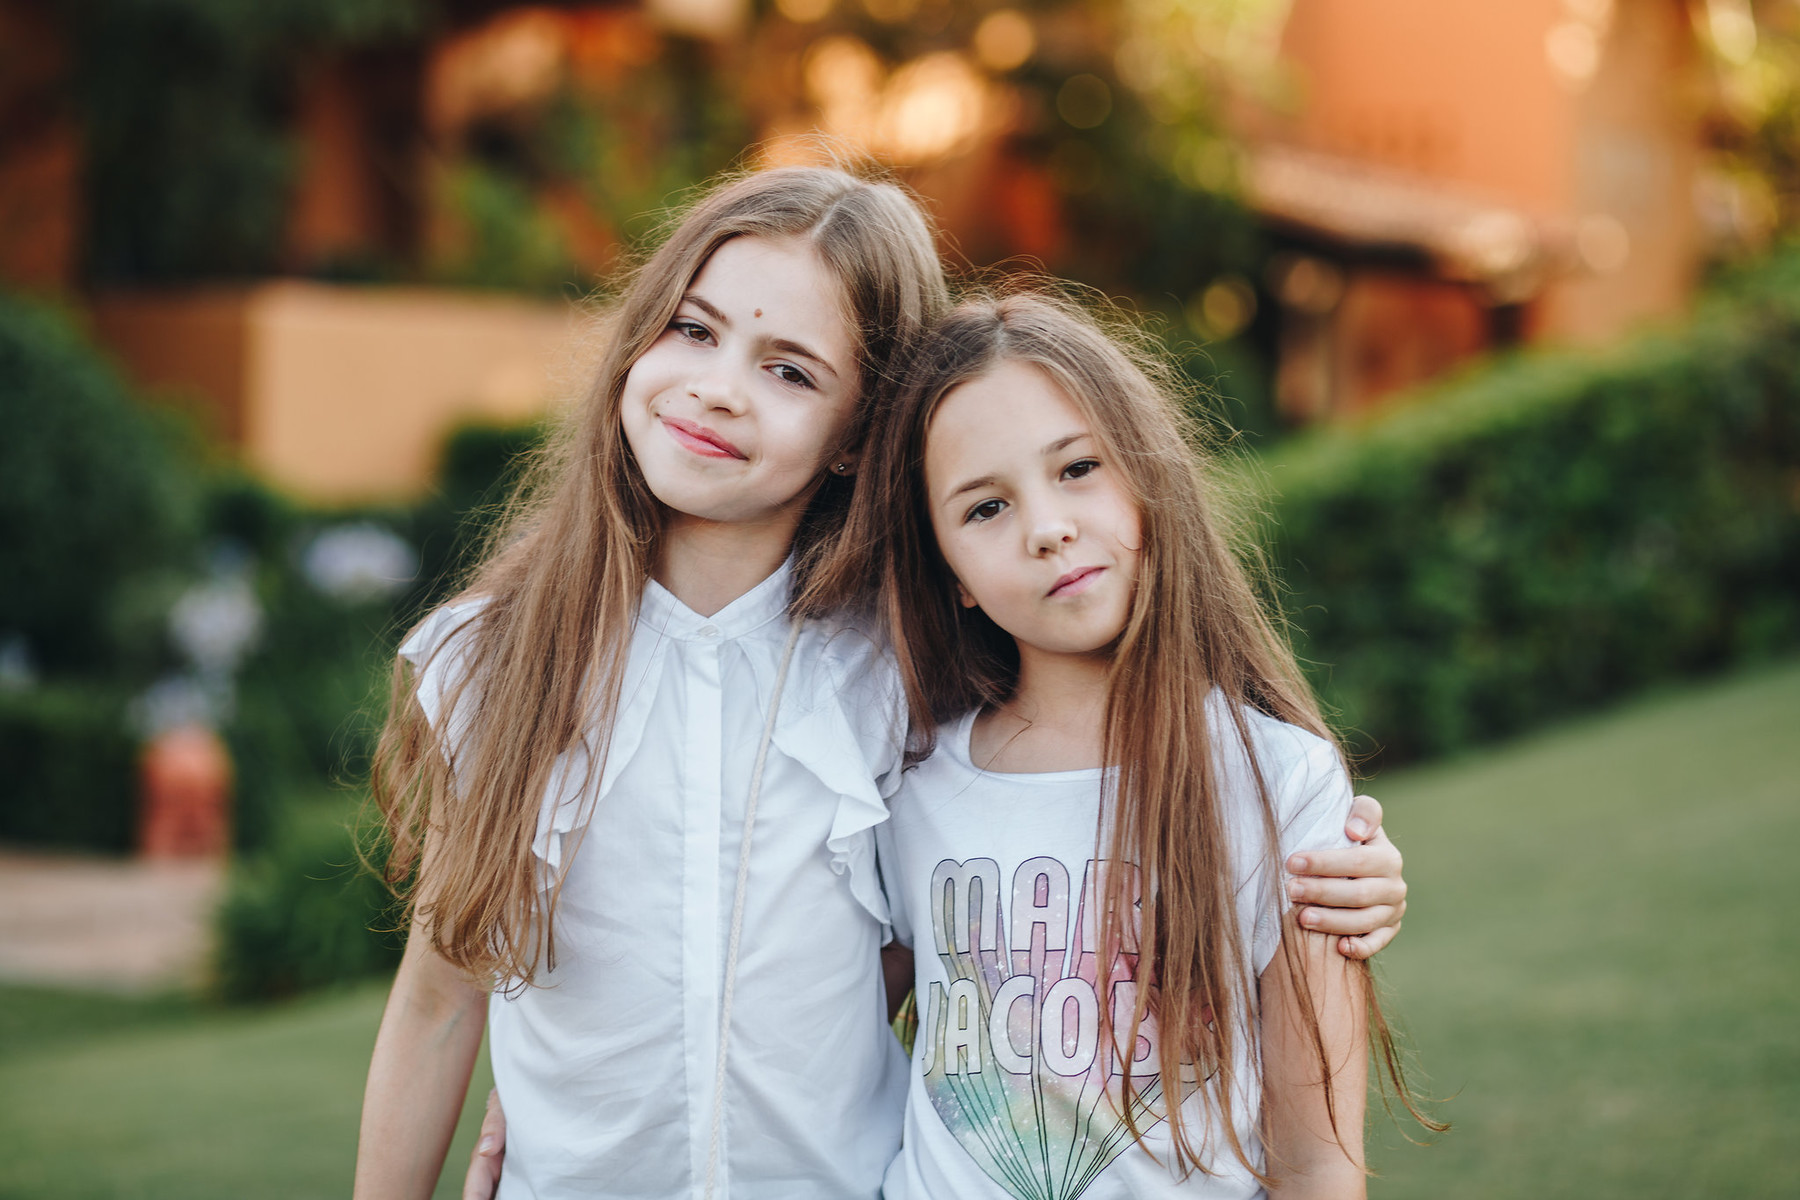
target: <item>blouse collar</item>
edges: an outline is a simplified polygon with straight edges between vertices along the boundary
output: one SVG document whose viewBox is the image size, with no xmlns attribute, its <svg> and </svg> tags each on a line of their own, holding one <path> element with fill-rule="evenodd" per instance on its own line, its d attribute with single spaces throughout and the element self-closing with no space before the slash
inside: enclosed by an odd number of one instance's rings
<svg viewBox="0 0 1800 1200">
<path fill-rule="evenodd" d="M 785 615 L 787 609 L 792 578 L 792 561 L 791 557 L 764 580 L 711 616 L 700 616 L 654 579 L 650 580 L 642 597 L 638 621 L 646 627 L 666 636 L 682 641 L 721 641 L 739 638 Z"/>
</svg>

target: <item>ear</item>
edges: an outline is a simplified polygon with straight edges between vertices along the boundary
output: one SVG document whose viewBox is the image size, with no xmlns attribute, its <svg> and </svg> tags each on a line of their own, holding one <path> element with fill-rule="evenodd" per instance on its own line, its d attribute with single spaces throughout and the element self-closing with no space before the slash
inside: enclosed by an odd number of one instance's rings
<svg viewBox="0 0 1800 1200">
<path fill-rule="evenodd" d="M 842 450 L 833 455 L 829 461 L 827 469 L 829 474 L 845 478 L 853 477 L 860 463 L 861 450 Z"/>
<path fill-rule="evenodd" d="M 979 607 L 976 600 L 958 580 L 956 586 L 957 598 L 962 607 L 973 609 Z"/>
</svg>

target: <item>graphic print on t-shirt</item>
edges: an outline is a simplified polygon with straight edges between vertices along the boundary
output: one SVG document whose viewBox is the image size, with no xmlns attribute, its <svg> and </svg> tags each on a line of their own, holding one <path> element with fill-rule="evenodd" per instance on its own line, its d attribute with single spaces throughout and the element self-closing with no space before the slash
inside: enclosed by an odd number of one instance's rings
<svg viewBox="0 0 1800 1200">
<path fill-rule="evenodd" d="M 922 1028 L 925 1090 L 945 1126 L 987 1175 L 1017 1200 L 1074 1200 L 1134 1141 L 1120 1109 L 1124 1070 L 1110 1041 L 1102 1045 L 1097 994 L 1099 910 L 1107 870 L 1131 870 L 1131 893 L 1137 894 L 1136 869 L 1091 859 L 1084 866 L 1077 903 L 1072 903 L 1070 870 L 1054 857 L 1025 860 L 1003 885 L 1001 869 L 994 859 L 942 860 L 933 873 L 926 915 L 948 982 L 931 982 Z M 1146 1016 L 1132 1051 L 1133 1114 L 1140 1133 L 1161 1122 L 1165 1113 L 1153 1020 Z M 1126 945 L 1110 976 L 1113 1025 L 1126 1031 L 1135 999 L 1135 943 Z M 1194 1091 L 1197 1079 L 1184 1070 L 1177 1104 Z"/>
</svg>

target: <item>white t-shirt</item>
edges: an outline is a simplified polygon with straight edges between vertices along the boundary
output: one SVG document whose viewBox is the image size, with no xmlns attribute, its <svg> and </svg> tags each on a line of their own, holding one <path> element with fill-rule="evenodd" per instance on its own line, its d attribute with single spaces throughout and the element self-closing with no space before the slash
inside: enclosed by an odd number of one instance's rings
<svg viewBox="0 0 1800 1200">
<path fill-rule="evenodd" d="M 786 567 L 721 611 L 703 619 L 653 582 L 642 599 L 603 776 L 586 779 L 601 750 L 597 730 L 564 756 L 545 796 L 534 846 L 547 887 L 572 854 L 556 914 L 557 963 L 531 987 L 497 990 L 488 1011 L 491 1058 L 509 1129 L 500 1198 L 658 1198 L 703 1195 L 711 1127 L 721 993 L 744 810 L 753 762 L 790 623 L 784 612 L 791 574 Z M 903 707 L 892 663 L 862 631 L 810 622 L 799 638 L 784 691 L 759 800 L 731 1027 L 717 1200 L 836 1200 L 877 1195 L 883 1170 L 897 1149 L 905 1083 L 905 1059 L 886 1024 L 878 958 L 889 916 L 874 861 L 874 827 L 888 815 L 881 783 L 898 784 Z M 428 717 L 439 724 L 442 689 L 462 666 L 453 632 L 480 611 L 478 605 L 439 611 L 401 651 L 417 665 L 452 638 L 424 672 L 419 692 Z"/>
<path fill-rule="evenodd" d="M 1175 1176 L 1155 1065 L 1153 1017 L 1141 1028 L 1133 1083 L 1156 1107 L 1137 1122 L 1155 1159 L 1135 1144 L 1119 1113 L 1107 1055 L 1099 1055 L 1095 960 L 1096 832 L 1104 774 L 1100 769 L 1005 775 L 976 769 L 969 758 L 973 714 L 942 728 L 936 753 L 907 776 L 880 837 L 896 933 L 914 946 L 920 1025 L 912 1062 L 902 1150 L 885 1177 L 885 1200 L 1101 1200 L 1174 1197 L 1248 1198 L 1263 1192 L 1214 1131 L 1214 1175 Z M 1325 740 L 1254 712 L 1248 716 L 1254 749 L 1274 805 L 1282 856 L 1301 848 L 1342 847 L 1352 789 L 1336 752 Z M 1282 900 L 1265 862 L 1261 812 L 1245 756 L 1235 737 L 1219 755 L 1241 936 L 1258 977 L 1280 947 Z M 1258 1154 L 1259 1075 L 1240 1054 L 1237 1134 L 1247 1150 Z M 1205 1128 L 1203 1095 L 1187 1080 L 1183 1112 L 1194 1145 Z M 1216 731 L 1230 728 L 1225 704 L 1216 694 L 1209 717 Z M 1114 1003 L 1129 1014 L 1129 982 L 1115 985 Z"/>
</svg>

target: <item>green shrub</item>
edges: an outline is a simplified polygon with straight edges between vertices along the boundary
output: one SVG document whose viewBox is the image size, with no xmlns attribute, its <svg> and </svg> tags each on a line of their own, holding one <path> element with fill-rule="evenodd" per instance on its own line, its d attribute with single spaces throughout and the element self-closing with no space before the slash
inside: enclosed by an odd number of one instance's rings
<svg viewBox="0 0 1800 1200">
<path fill-rule="evenodd" d="M 127 724 L 128 691 L 103 685 L 58 683 L 17 690 L 0 690 L 0 763 L 5 764 L 6 781 L 0 789 L 0 841 L 115 851 L 127 851 L 135 841 L 136 741 Z"/>
<path fill-rule="evenodd" d="M 233 868 L 226 895 L 217 914 L 216 984 L 222 998 L 238 1001 L 272 998 L 390 971 L 398 961 L 403 940 L 391 930 L 396 918 L 392 897 L 379 879 L 361 867 L 342 803 L 298 801 L 284 806 L 282 823 L 268 850 L 241 858 Z"/>
<path fill-rule="evenodd" d="M 1354 742 L 1394 760 L 1441 752 L 1531 726 L 1662 680 L 1703 671 L 1800 643 L 1800 253 L 1729 287 L 1678 334 L 1645 337 L 1602 357 L 1567 354 L 1522 358 L 1438 388 L 1364 425 L 1329 429 L 1298 439 L 1265 462 L 1272 489 L 1272 556 L 1305 661 Z"/>
<path fill-rule="evenodd" d="M 135 661 L 159 648 L 161 605 L 131 603 L 135 593 L 154 588 L 154 577 L 191 564 L 198 495 L 166 428 L 135 402 L 114 371 L 59 312 L 0 294 L 0 522 L 0 580 L 0 636 L 22 637 L 36 666 L 47 673 L 103 671 L 115 676 L 124 662 L 146 675 L 155 664 Z M 134 616 L 146 616 L 155 626 L 149 638 Z"/>
</svg>

